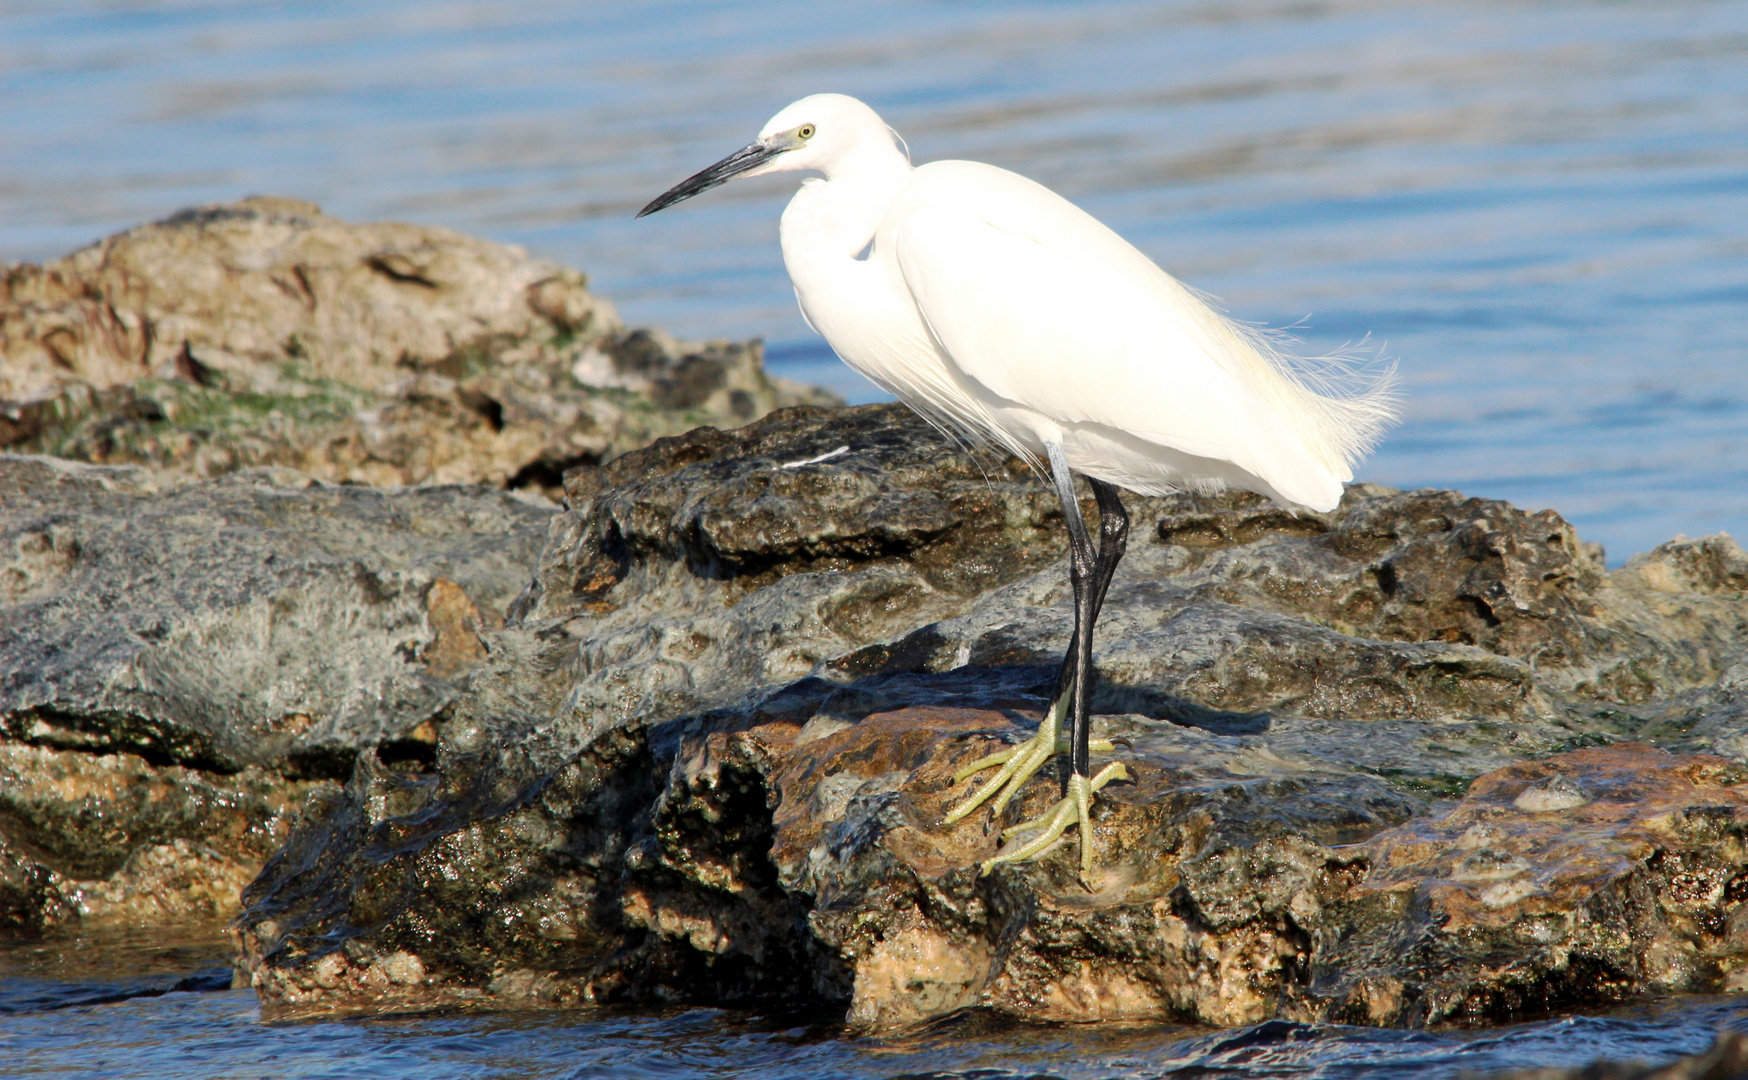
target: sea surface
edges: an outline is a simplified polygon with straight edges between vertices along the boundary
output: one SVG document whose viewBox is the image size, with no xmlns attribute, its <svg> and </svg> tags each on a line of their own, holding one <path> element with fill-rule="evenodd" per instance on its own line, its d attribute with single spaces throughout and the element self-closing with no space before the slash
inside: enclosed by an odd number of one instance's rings
<svg viewBox="0 0 1748 1080">
<path fill-rule="evenodd" d="M 865 97 L 905 136 L 917 162 L 963 156 L 1014 168 L 1063 192 L 1241 319 L 1293 330 L 1313 353 L 1357 347 L 1399 365 L 1406 416 L 1360 475 L 1397 486 L 1440 486 L 1562 513 L 1618 563 L 1677 534 L 1748 533 L 1748 0 L 1581 2 L 1513 0 L 1178 0 L 1174 2 L 584 2 L 580 0 L 184 0 L 0 0 L 0 260 L 44 260 L 182 207 L 263 192 L 307 198 L 344 218 L 417 220 L 493 237 L 584 269 L 630 321 L 691 337 L 765 338 L 771 368 L 868 402 L 881 396 L 838 364 L 798 316 L 776 246 L 776 221 L 794 178 L 744 181 L 639 222 L 635 210 L 674 182 L 744 144 L 788 100 L 827 89 Z M 764 1016 L 709 1010 L 451 1015 L 278 1024 L 262 1022 L 249 992 L 230 990 L 222 939 L 185 942 L 67 940 L 15 948 L 0 958 L 0 1076 L 717 1077 L 1430 1077 L 1604 1057 L 1662 1060 L 1699 1049 L 1746 1007 L 1730 1000 L 1684 1000 L 1606 1017 L 1544 1018 L 1492 1031 L 1413 1033 L 1271 1024 L 1235 1033 L 1182 1028 L 1036 1029 L 967 1016 L 897 1041 L 845 1039 L 829 1015 Z"/>
</svg>

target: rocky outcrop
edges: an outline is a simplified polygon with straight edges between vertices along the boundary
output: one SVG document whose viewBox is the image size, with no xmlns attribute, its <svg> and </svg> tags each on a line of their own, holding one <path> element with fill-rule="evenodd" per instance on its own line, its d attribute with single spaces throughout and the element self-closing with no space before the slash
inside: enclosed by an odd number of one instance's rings
<svg viewBox="0 0 1748 1080">
<path fill-rule="evenodd" d="M 382 485 L 481 483 L 555 490 L 566 466 L 605 459 L 700 424 L 737 425 L 789 403 L 830 401 L 829 395 L 764 375 L 759 343 L 680 345 L 658 331 L 626 331 L 608 302 L 587 292 L 583 275 L 510 247 L 427 226 L 347 224 L 295 199 L 253 198 L 236 204 L 195 209 L 115 236 L 47 265 L 13 264 L 0 273 L 0 450 L 43 453 L 95 463 L 138 463 L 202 478 L 259 466 L 291 467 L 326 480 Z"/>
<path fill-rule="evenodd" d="M 1355 486 L 1333 514 L 1290 516 L 1249 495 L 1131 500 L 1136 532 L 1099 626 L 1097 710 L 1133 780 L 1104 789 L 1096 810 L 1099 874 L 1090 892 L 1076 881 L 1072 842 L 1032 864 L 975 872 L 1001 840 L 987 813 L 944 827 L 956 768 L 1025 733 L 1045 703 L 1071 615 L 1055 499 L 1016 463 L 970 459 L 898 407 L 788 411 L 734 432 L 696 431 L 567 477 L 568 509 L 555 518 L 533 579 L 438 731 L 434 771 L 410 776 L 363 755 L 344 792 L 331 792 L 245 894 L 244 959 L 267 1006 L 284 1011 L 609 1000 L 843 1000 L 855 1025 L 888 1030 L 969 1006 L 1058 1020 L 1173 1018 L 1232 1025 L 1279 1017 L 1390 1024 L 1507 1018 L 1526 1008 L 1604 1003 L 1660 992 L 1737 990 L 1748 955 L 1743 681 L 1748 678 L 1748 557 L 1726 537 L 1673 541 L 1611 573 L 1559 517 L 1450 493 Z M 1036 815 L 1057 796 L 1039 777 L 1004 819 Z"/>
<path fill-rule="evenodd" d="M 553 510 L 542 501 L 481 488 L 435 487 L 389 491 L 325 484 L 288 470 L 244 470 L 206 484 L 136 468 L 87 466 L 44 457 L 0 455 L 0 930 L 38 930 L 59 924 L 230 917 L 239 891 L 281 843 L 304 797 L 348 776 L 360 750 L 391 768 L 423 770 L 434 757 L 435 729 L 486 654 L 481 640 L 526 580 Z"/>
</svg>

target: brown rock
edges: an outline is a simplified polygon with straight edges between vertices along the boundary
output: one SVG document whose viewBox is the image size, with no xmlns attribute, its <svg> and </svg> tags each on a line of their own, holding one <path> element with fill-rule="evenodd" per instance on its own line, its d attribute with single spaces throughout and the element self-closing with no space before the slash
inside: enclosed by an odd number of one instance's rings
<svg viewBox="0 0 1748 1080">
<path fill-rule="evenodd" d="M 698 857 L 732 839 L 746 811 L 731 793 L 766 788 L 775 798 L 770 856 L 790 905 L 800 900 L 811 936 L 829 944 L 849 970 L 851 1022 L 890 1030 L 974 1004 L 1036 1021 L 1185 1020 L 1233 1026 L 1275 1017 L 1388 1024 L 1500 1019 L 1531 1011 L 1669 993 L 1738 991 L 1748 951 L 1748 766 L 1702 755 L 1674 755 L 1632 744 L 1572 752 L 1483 775 L 1454 809 L 1430 815 L 1382 786 L 1259 754 L 1236 754 L 1216 764 L 1169 733 L 1130 727 L 1132 785 L 1110 787 L 1097 811 L 1098 879 L 1090 893 L 1077 883 L 1071 856 L 978 879 L 971 868 L 999 845 L 975 818 L 948 828 L 939 822 L 966 786 L 950 784 L 952 770 L 988 750 L 987 736 L 1012 727 L 999 713 L 915 708 L 879 716 L 798 746 L 795 725 L 780 723 L 684 742 L 654 827 L 658 845 L 630 868 L 631 922 L 685 950 L 757 957 L 786 933 L 774 892 L 752 863 Z M 1556 778 L 1586 794 L 1583 804 L 1526 812 L 1515 801 Z M 1010 818 L 1037 816 L 1058 794 L 1040 782 Z M 661 891 L 642 885 L 658 862 Z"/>
<path fill-rule="evenodd" d="M 331 380 L 367 391 L 381 391 L 410 371 L 431 369 L 493 339 L 524 339 L 542 322 L 579 330 L 613 315 L 584 292 L 581 275 L 528 259 L 523 252 L 440 229 L 407 225 L 351 226 L 325 216 L 313 203 L 264 197 L 190 211 L 114 236 L 49 265 L 8 267 L 0 307 L 0 348 L 8 361 L 0 380 L 0 396 L 22 401 L 77 382 L 102 390 L 134 382 L 146 374 L 212 383 L 232 378 L 257 391 L 270 388 L 286 361 L 296 361 L 312 381 Z"/>
<path fill-rule="evenodd" d="M 254 767 L 229 775 L 149 762 L 136 755 L 55 750 L 0 739 L 0 936 L 72 925 L 88 928 L 215 922 L 234 916 L 240 891 L 286 838 L 298 807 L 315 784 Z"/>
<path fill-rule="evenodd" d="M 1454 810 L 1379 835 L 1366 844 L 1369 872 L 1346 897 L 1358 912 L 1382 905 L 1408 914 L 1400 985 L 1415 988 L 1382 1008 L 1367 1002 L 1358 1018 L 1375 1023 L 1497 1017 L 1574 1002 L 1621 1000 L 1652 994 L 1737 992 L 1748 983 L 1748 765 L 1712 756 L 1671 754 L 1638 744 L 1624 743 L 1572 752 L 1505 768 L 1479 778 Z"/>
<path fill-rule="evenodd" d="M 835 398 L 764 375 L 759 344 L 680 345 L 657 331 L 625 332 L 609 304 L 587 292 L 583 275 L 504 246 L 436 228 L 400 224 L 350 225 L 294 199 L 254 198 L 236 204 L 195 209 L 115 236 L 47 265 L 10 265 L 0 277 L 0 449 L 48 453 L 92 462 L 148 464 L 204 478 L 251 466 L 288 466 L 324 479 L 371 484 L 478 482 L 556 490 L 565 467 L 603 460 L 700 423 L 741 424 L 784 404 Z"/>
</svg>

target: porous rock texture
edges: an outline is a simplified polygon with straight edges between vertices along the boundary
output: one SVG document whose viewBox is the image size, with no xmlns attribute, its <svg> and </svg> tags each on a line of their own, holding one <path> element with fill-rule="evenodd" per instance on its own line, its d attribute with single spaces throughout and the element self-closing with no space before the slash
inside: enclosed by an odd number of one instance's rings
<svg viewBox="0 0 1748 1080">
<path fill-rule="evenodd" d="M 608 303 L 586 291 L 583 275 L 509 247 L 442 229 L 402 224 L 350 225 L 297 200 L 261 197 L 196 209 L 119 234 L 46 265 L 18 264 L 0 269 L 0 450 L 43 453 L 96 463 L 139 463 L 203 478 L 254 466 L 287 466 L 326 480 L 383 485 L 478 483 L 555 489 L 566 466 L 605 459 L 700 424 L 734 426 L 785 404 L 833 400 L 822 392 L 764 375 L 759 343 L 680 345 L 658 331 L 626 331 Z"/>
<path fill-rule="evenodd" d="M 968 1007 L 1061 1021 L 1166 1018 L 1238 1025 L 1275 1017 L 1382 1024 L 1491 1019 L 1670 992 L 1738 990 L 1748 983 L 1748 558 L 1728 537 L 1672 541 L 1614 571 L 1557 516 L 1447 492 L 1354 486 L 1332 514 L 1289 514 L 1247 494 L 1129 500 L 1135 531 L 1099 624 L 1095 713 L 1132 777 L 1097 798 L 1093 888 L 1080 885 L 1073 840 L 1036 862 L 977 874 L 1005 825 L 1043 812 L 1059 789 L 1041 774 L 996 824 L 984 810 L 949 828 L 943 813 L 976 782 L 952 783 L 955 769 L 1027 734 L 1047 700 L 1072 614 L 1055 496 L 1017 463 L 967 457 L 898 406 L 788 410 L 733 432 L 702 430 L 572 473 L 533 578 L 438 730 L 435 769 L 415 776 L 362 755 L 346 789 L 329 791 L 244 895 L 243 961 L 266 1006 L 275 1011 L 626 1001 L 842 1000 L 854 1026 L 888 1031 Z"/>
<path fill-rule="evenodd" d="M 434 487 L 388 491 L 325 484 L 289 470 L 242 470 L 205 484 L 136 467 L 91 466 L 47 457 L 0 454 L 0 935 L 61 927 L 222 920 L 236 914 L 238 893 L 283 840 L 304 797 L 348 776 L 360 750 L 397 768 L 421 768 L 433 757 L 434 726 L 464 691 L 468 676 L 485 654 L 480 640 L 526 580 L 553 511 L 543 500 L 485 488 Z"/>
</svg>

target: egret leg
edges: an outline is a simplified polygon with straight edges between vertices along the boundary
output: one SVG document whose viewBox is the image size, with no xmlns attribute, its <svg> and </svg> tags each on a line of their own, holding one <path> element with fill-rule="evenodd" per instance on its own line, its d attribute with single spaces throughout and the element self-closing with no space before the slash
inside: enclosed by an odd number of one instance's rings
<svg viewBox="0 0 1748 1080">
<path fill-rule="evenodd" d="M 1078 824 L 1081 843 L 1081 879 L 1086 884 L 1092 871 L 1090 809 L 1092 794 L 1113 780 L 1128 778 L 1124 766 L 1115 762 L 1091 777 L 1090 752 L 1109 752 L 1116 747 L 1107 740 L 1091 740 L 1090 697 L 1093 682 L 1092 631 L 1117 564 L 1125 551 L 1129 520 L 1114 486 L 1089 477 L 1101 513 L 1100 543 L 1095 556 L 1061 447 L 1050 445 L 1047 450 L 1070 534 L 1070 579 L 1075 601 L 1074 631 L 1052 701 L 1037 736 L 1018 747 L 976 761 L 955 775 L 955 782 L 999 763 L 1002 771 L 948 815 L 947 822 L 958 821 L 999 791 L 993 810 L 998 815 L 1025 782 L 1054 754 L 1067 751 L 1072 767 L 1064 785 L 1064 798 L 1042 817 L 1005 830 L 1003 839 L 1024 832 L 1038 832 L 1038 837 L 982 863 L 984 874 L 997 864 L 1033 859 L 1051 846 L 1070 825 Z M 1066 741 L 1063 737 L 1062 720 L 1070 721 Z"/>
<path fill-rule="evenodd" d="M 1051 703 L 1034 737 L 1022 744 L 975 761 L 954 774 L 955 783 L 985 769 L 1000 765 L 1000 772 L 948 813 L 944 823 L 951 824 L 965 817 L 993 796 L 992 813 L 998 817 L 1018 791 L 1051 757 L 1067 751 L 1073 757 L 1074 741 L 1064 739 L 1063 719 L 1071 713 L 1078 696 L 1074 692 L 1079 673 L 1080 642 L 1085 633 L 1086 585 L 1092 581 L 1095 559 L 1069 471 L 1060 446 L 1050 445 L 1047 450 L 1070 536 L 1070 578 L 1074 593 L 1075 619 L 1070 645 L 1057 679 Z"/>
</svg>

